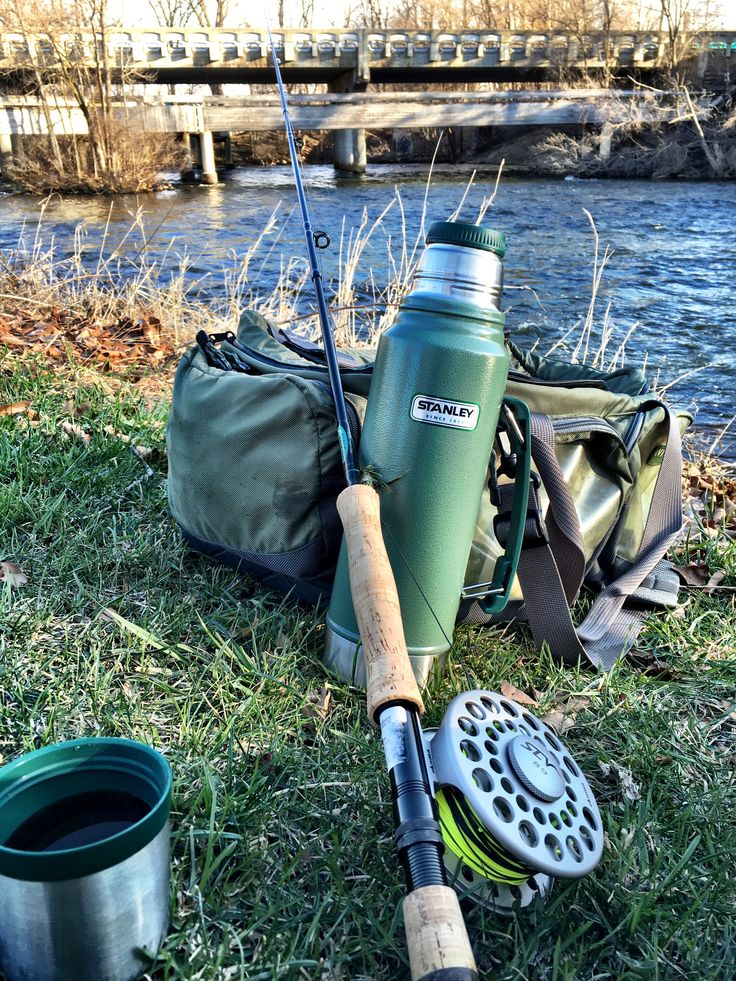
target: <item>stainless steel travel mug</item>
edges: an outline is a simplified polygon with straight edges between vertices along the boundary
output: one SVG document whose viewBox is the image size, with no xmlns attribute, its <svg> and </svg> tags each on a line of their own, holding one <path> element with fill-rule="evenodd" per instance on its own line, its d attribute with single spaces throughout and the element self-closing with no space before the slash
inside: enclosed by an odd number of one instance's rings
<svg viewBox="0 0 736 981">
<path fill-rule="evenodd" d="M 171 777 L 169 765 L 159 753 L 140 743 L 122 739 L 88 738 L 59 743 L 26 755 L 0 769 L 0 968 L 10 981 L 131 981 L 144 971 L 166 935 L 169 919 L 169 824 Z"/>
</svg>

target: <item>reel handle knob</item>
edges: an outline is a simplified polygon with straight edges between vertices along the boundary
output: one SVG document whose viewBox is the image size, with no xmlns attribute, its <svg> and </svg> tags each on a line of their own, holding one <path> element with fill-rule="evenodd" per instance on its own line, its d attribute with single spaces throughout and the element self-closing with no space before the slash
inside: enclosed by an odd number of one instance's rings
<svg viewBox="0 0 736 981">
<path fill-rule="evenodd" d="M 393 703 L 411 704 L 422 715 L 424 706 L 407 652 L 400 607 L 395 581 L 384 543 L 380 521 L 380 499 L 374 488 L 364 484 L 355 484 L 344 489 L 337 498 L 337 508 L 343 526 L 348 555 L 350 586 L 366 664 L 368 713 L 371 723 L 376 724 L 382 706 Z"/>
<path fill-rule="evenodd" d="M 412 981 L 467 981 L 478 981 L 478 973 L 456 893 L 450 886 L 431 885 L 413 891 L 403 900 L 403 913 L 408 946 Z"/>
</svg>

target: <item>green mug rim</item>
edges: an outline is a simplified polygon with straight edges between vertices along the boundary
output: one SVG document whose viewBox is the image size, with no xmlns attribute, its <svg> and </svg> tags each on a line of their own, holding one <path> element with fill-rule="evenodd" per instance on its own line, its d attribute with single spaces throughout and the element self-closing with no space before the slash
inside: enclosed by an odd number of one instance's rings
<svg viewBox="0 0 736 981">
<path fill-rule="evenodd" d="M 85 737 L 57 743 L 26 754 L 0 768 L 0 838 L 6 841 L 14 829 L 3 834 L 3 809 L 47 780 L 66 776 L 72 783 L 86 772 L 101 771 L 141 782 L 149 793 L 140 795 L 147 800 L 155 795 L 155 801 L 146 815 L 129 827 L 100 841 L 68 849 L 36 852 L 13 849 L 0 843 L 0 875 L 26 881 L 64 881 L 94 874 L 123 862 L 154 840 L 167 823 L 170 815 L 172 778 L 170 766 L 161 753 L 141 742 L 115 737 Z"/>
</svg>

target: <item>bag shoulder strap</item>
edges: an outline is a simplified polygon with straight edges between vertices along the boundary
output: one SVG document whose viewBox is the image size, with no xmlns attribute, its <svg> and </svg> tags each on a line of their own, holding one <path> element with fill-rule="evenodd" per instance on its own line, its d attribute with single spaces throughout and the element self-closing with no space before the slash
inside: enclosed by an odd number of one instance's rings
<svg viewBox="0 0 736 981">
<path fill-rule="evenodd" d="M 644 623 L 647 610 L 627 604 L 627 600 L 675 604 L 677 592 L 676 577 L 668 563 L 662 561 L 667 550 L 678 538 L 682 524 L 681 489 L 681 445 L 679 424 L 673 412 L 661 403 L 652 403 L 664 408 L 667 422 L 667 440 L 638 556 L 632 565 L 598 595 L 581 625 L 576 629 L 568 607 L 582 581 L 580 566 L 582 543 L 577 515 L 554 454 L 551 420 L 533 419 L 536 447 L 535 460 L 550 498 L 546 527 L 548 540 L 523 550 L 517 570 L 527 616 L 537 648 L 546 642 L 554 655 L 569 665 L 584 659 L 605 671 L 610 669 L 618 658 L 632 647 Z"/>
</svg>

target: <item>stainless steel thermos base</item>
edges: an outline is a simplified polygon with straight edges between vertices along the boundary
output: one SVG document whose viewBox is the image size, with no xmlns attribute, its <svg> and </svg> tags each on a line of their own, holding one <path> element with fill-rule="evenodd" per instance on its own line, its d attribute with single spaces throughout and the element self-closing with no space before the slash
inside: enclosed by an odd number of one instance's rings
<svg viewBox="0 0 736 981">
<path fill-rule="evenodd" d="M 328 617 L 325 634 L 325 645 L 323 660 L 327 669 L 344 681 L 362 688 L 366 688 L 366 673 L 364 660 L 359 640 L 347 638 L 332 628 Z M 409 659 L 420 688 L 425 686 L 433 675 L 443 673 L 448 651 L 446 649 L 439 652 L 420 654 L 409 651 Z"/>
<path fill-rule="evenodd" d="M 170 828 L 168 822 L 155 839 L 137 853 L 121 863 L 92 875 L 60 882 L 32 882 L 0 876 L 0 961 L 10 981 L 134 981 L 150 964 L 150 955 L 155 955 L 167 932 L 169 921 L 169 844 Z"/>
<path fill-rule="evenodd" d="M 147 969 L 166 935 L 169 918 L 171 770 L 165 759 L 150 747 L 131 740 L 99 737 L 62 742 L 30 753 L 0 768 L 0 969 L 9 981 L 132 981 Z"/>
</svg>

